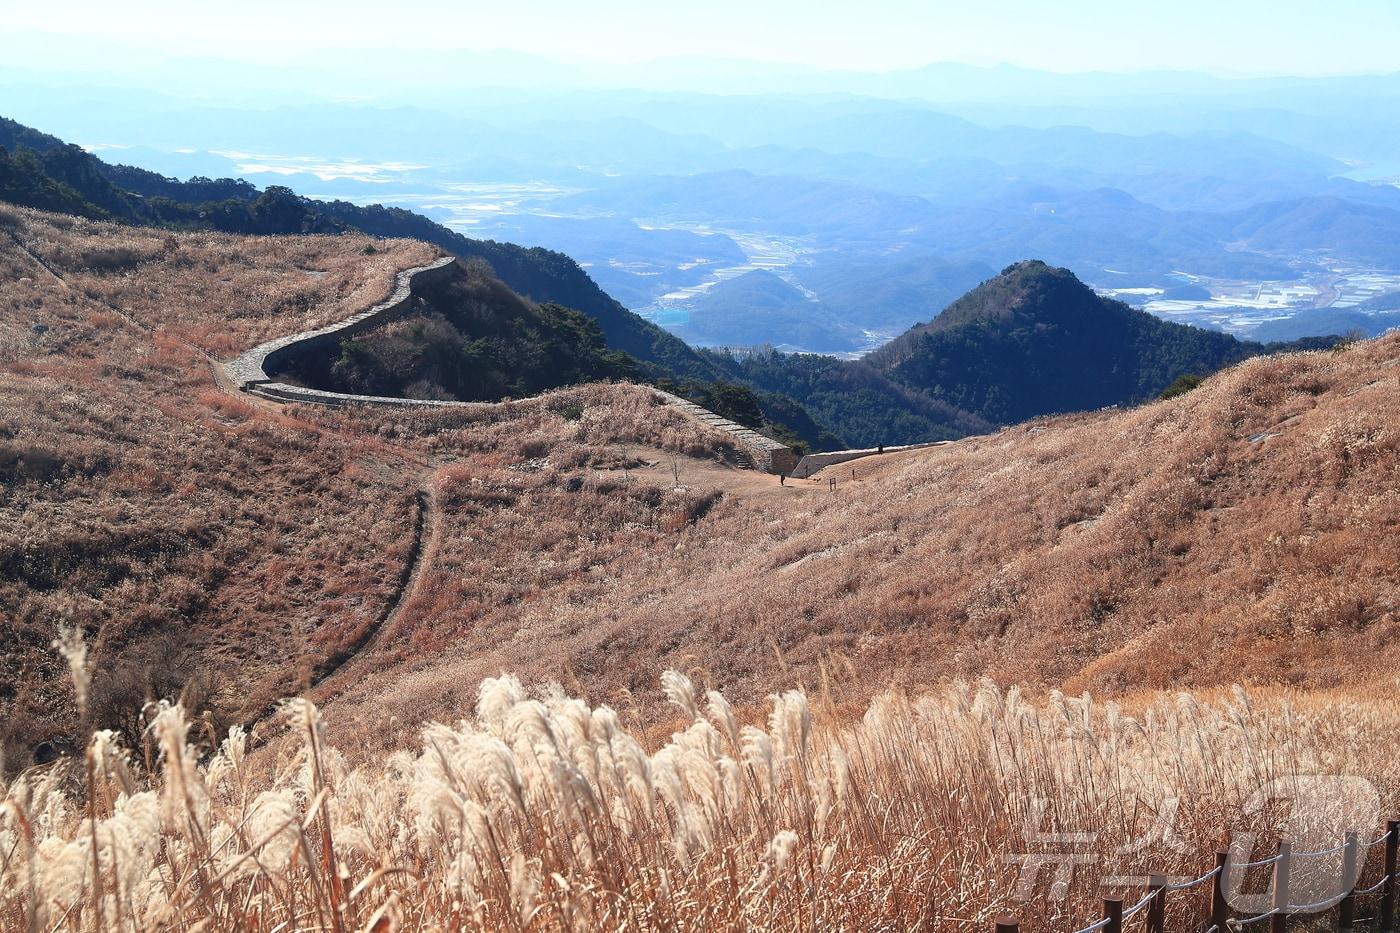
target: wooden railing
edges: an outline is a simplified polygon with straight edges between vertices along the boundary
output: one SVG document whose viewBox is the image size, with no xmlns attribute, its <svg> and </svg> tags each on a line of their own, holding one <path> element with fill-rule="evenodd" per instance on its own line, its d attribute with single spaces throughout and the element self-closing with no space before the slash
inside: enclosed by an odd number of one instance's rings
<svg viewBox="0 0 1400 933">
<path fill-rule="evenodd" d="M 1271 933 L 1286 933 L 1291 917 L 1302 915 L 1316 917 L 1335 908 L 1337 912 L 1337 930 L 1351 930 L 1359 922 L 1356 913 L 1358 899 L 1378 896 L 1377 915 L 1370 921 L 1374 930 L 1394 931 L 1397 887 L 1397 856 L 1400 852 L 1400 820 L 1389 820 L 1384 834 L 1364 845 L 1356 832 L 1346 832 L 1343 842 L 1334 848 L 1296 853 L 1290 840 L 1282 840 L 1275 856 L 1251 862 L 1235 862 L 1228 850 L 1217 852 L 1215 867 L 1190 881 L 1172 884 L 1163 876 L 1152 876 L 1143 897 L 1125 908 L 1123 898 L 1103 898 L 1101 918 L 1072 932 L 1078 933 L 1124 933 L 1125 925 L 1142 913 L 1144 933 L 1165 933 L 1165 920 L 1169 897 L 1185 891 L 1201 891 L 1206 884 L 1211 884 L 1208 918 L 1204 926 L 1193 926 L 1190 933 L 1218 933 L 1269 922 Z M 1334 855 L 1342 853 L 1340 893 L 1320 901 L 1300 904 L 1291 899 L 1291 889 L 1295 866 L 1300 860 Z M 1228 896 L 1230 879 L 1236 872 L 1265 867 L 1272 868 L 1272 905 L 1269 910 L 1246 917 L 1232 917 Z M 1365 889 L 1356 888 L 1371 859 L 1372 850 L 1383 845 L 1380 879 Z M 994 933 L 1019 933 L 1020 919 L 1004 915 L 994 921 Z"/>
</svg>

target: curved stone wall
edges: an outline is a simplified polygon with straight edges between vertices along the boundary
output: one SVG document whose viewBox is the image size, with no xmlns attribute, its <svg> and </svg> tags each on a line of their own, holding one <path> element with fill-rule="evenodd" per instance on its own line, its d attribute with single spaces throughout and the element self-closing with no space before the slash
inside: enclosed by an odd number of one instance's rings
<svg viewBox="0 0 1400 933">
<path fill-rule="evenodd" d="M 223 388 L 245 392 L 276 401 L 336 406 L 365 405 L 393 407 L 442 408 L 484 407 L 495 403 L 485 402 L 447 401 L 359 395 L 326 391 L 275 382 L 268 372 L 278 372 L 292 360 L 312 352 L 332 352 L 341 340 L 399 318 L 411 308 L 414 289 L 436 283 L 455 275 L 457 258 L 448 256 L 428 265 L 404 270 L 396 274 L 394 291 L 388 299 L 337 324 L 269 341 L 247 351 L 231 361 L 216 363 L 216 380 Z M 783 444 L 662 390 L 653 389 L 666 403 L 729 435 L 748 452 L 756 467 L 769 472 L 793 473 L 798 464 L 796 454 Z"/>
<path fill-rule="evenodd" d="M 275 383 L 269 373 L 279 371 L 291 360 L 317 350 L 328 350 L 343 339 L 368 330 L 401 316 L 410 308 L 413 289 L 449 278 L 454 274 L 457 258 L 448 255 L 431 264 L 400 271 L 395 277 L 395 288 L 388 299 L 342 321 L 319 329 L 272 340 L 246 351 L 234 360 L 221 364 L 230 382 L 240 390 L 265 394 L 283 401 L 305 401 L 321 404 L 407 402 L 411 400 L 329 393 Z M 264 387 L 275 387 L 283 393 L 274 397 L 270 392 L 256 391 Z M 290 396 L 305 392 L 305 399 Z"/>
</svg>

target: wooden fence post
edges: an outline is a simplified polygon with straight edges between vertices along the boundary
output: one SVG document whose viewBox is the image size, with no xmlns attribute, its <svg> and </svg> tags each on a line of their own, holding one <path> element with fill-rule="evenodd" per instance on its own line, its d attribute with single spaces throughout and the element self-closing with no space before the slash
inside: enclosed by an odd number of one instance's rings
<svg viewBox="0 0 1400 933">
<path fill-rule="evenodd" d="M 1288 922 L 1289 881 L 1291 872 L 1292 842 L 1288 839 L 1284 839 L 1279 842 L 1278 860 L 1274 863 L 1273 902 L 1273 914 L 1270 921 L 1272 933 L 1286 933 Z"/>
<path fill-rule="evenodd" d="M 1348 831 L 1344 838 L 1344 853 L 1341 880 L 1345 893 L 1339 904 L 1338 925 L 1339 931 L 1346 931 L 1352 928 L 1354 920 L 1354 891 L 1360 876 L 1358 865 L 1359 843 L 1356 831 Z"/>
<path fill-rule="evenodd" d="M 1164 933 L 1166 886 L 1166 877 L 1159 875 L 1151 875 L 1149 882 L 1149 887 L 1152 892 L 1152 899 L 1147 906 L 1146 927 L 1147 933 Z"/>
<path fill-rule="evenodd" d="M 1394 930 L 1395 911 L 1397 856 L 1400 843 L 1400 821 L 1388 819 L 1384 853 L 1384 872 L 1386 877 L 1382 889 L 1380 929 L 1384 931 Z"/>
<path fill-rule="evenodd" d="M 1123 902 L 1121 898 L 1104 898 L 1103 903 L 1103 916 L 1108 922 L 1104 928 L 1104 933 L 1122 933 Z"/>
<path fill-rule="evenodd" d="M 1216 874 L 1213 880 L 1210 913 L 1210 920 L 1214 933 L 1226 933 L 1229 908 L 1225 894 L 1227 887 L 1227 876 L 1230 855 L 1228 850 L 1218 850 L 1216 854 Z"/>
<path fill-rule="evenodd" d="M 994 923 L 994 933 L 1019 933 L 1019 923 L 1017 919 L 1009 916 L 1001 916 L 996 919 Z"/>
</svg>

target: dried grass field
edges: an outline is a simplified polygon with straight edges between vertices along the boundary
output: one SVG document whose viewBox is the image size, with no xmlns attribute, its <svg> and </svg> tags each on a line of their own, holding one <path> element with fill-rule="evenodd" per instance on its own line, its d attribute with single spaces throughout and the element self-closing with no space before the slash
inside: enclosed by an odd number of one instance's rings
<svg viewBox="0 0 1400 933">
<path fill-rule="evenodd" d="M 832 469 L 838 483 L 790 484 L 725 466 L 726 440 L 630 385 L 589 385 L 482 408 L 415 412 L 275 406 L 220 391 L 209 364 L 265 339 L 343 318 L 385 296 L 395 271 L 433 258 L 426 245 L 353 236 L 264 238 L 167 234 L 0 207 L 0 774 L 0 928 L 25 930 L 970 929 L 1009 909 L 1035 929 L 1069 930 L 1094 917 L 1100 878 L 1117 871 L 1199 873 L 1233 828 L 1279 833 L 1278 814 L 1241 812 L 1259 785 L 1316 773 L 1363 775 L 1395 811 L 1396 663 L 1400 658 L 1400 337 L 1246 362 L 1167 403 L 1031 422 L 939 448 L 876 457 Z M 1061 900 L 1043 883 L 1017 903 L 1018 854 L 1029 824 L 1053 832 L 1093 832 L 1086 862 Z M 1203 901 L 1179 899 L 1170 923 L 1203 918 Z M 1156 841 L 1110 864 L 1109 855 L 1147 836 Z M 160 694 L 183 702 L 142 711 Z"/>
<path fill-rule="evenodd" d="M 191 725 L 179 707 L 161 706 L 151 722 L 154 774 L 136 765 L 105 731 L 94 736 L 83 770 L 34 772 L 13 783 L 0 813 L 0 921 L 12 929 L 190 930 L 646 930 L 705 929 L 957 930 L 982 927 L 1010 909 L 1032 930 L 1074 929 L 1095 910 L 1109 878 L 1139 894 L 1149 872 L 1199 876 L 1233 829 L 1278 838 L 1277 814 L 1240 815 L 1256 788 L 1319 773 L 1368 775 L 1393 808 L 1397 786 L 1392 749 L 1399 724 L 1393 702 L 1278 692 L 1140 700 L 1129 715 L 1117 705 L 1053 693 L 1039 703 L 986 682 L 920 695 L 883 694 L 857 719 L 840 711 L 833 697 L 790 691 L 773 697 L 766 722 L 745 725 L 723 695 L 668 670 L 661 677 L 676 731 L 653 751 L 609 706 L 594 707 L 553 685 L 528 693 L 513 676 L 483 680 L 475 706 L 454 723 L 429 725 L 414 746 L 351 768 L 310 701 L 292 700 L 282 715 L 294 739 L 276 755 L 249 755 L 247 734 L 235 728 L 210 758 L 191 747 Z M 1059 890 L 1048 871 L 1024 885 L 1015 855 L 1063 852 L 1038 840 L 1074 833 L 1078 869 Z M 1307 828 L 1310 840 L 1332 841 L 1343 827 L 1374 835 L 1377 814 L 1334 812 Z M 1173 900 L 1167 919 L 1171 929 L 1202 929 L 1207 907 L 1203 889 Z M 67 646 L 81 684 L 84 659 L 77 643 Z"/>
</svg>

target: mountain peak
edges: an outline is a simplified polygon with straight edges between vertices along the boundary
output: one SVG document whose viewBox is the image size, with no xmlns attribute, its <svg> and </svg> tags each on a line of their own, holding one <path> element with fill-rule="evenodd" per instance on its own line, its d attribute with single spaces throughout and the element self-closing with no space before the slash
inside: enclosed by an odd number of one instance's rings
<svg viewBox="0 0 1400 933">
<path fill-rule="evenodd" d="M 1050 266 L 1042 260 L 1036 259 L 1028 259 L 1013 263 L 1002 270 L 1000 276 L 1006 277 L 1021 274 L 1029 274 L 1053 271 Z M 1059 271 L 1068 271 L 1061 268 Z"/>
<path fill-rule="evenodd" d="M 995 422 L 1009 423 L 1047 412 L 1091 409 L 1152 398 L 1180 374 L 1206 374 L 1259 351 L 1258 345 L 1245 344 L 1225 334 L 1168 322 L 1098 295 L 1071 272 L 1035 259 L 1012 264 L 962 297 L 928 323 L 918 325 L 868 356 L 866 360 L 900 382 Z"/>
<path fill-rule="evenodd" d="M 945 330 L 977 322 L 1004 321 L 1014 316 L 1027 318 L 1023 323 L 1046 323 L 1069 316 L 1090 319 L 1106 315 L 1118 315 L 1131 310 L 1121 304 L 1104 300 L 1067 269 L 1052 266 L 1037 258 L 1011 264 L 995 277 L 986 281 L 956 301 L 931 321 L 914 327 L 910 333 Z M 897 355 L 899 348 L 889 351 Z"/>
</svg>

